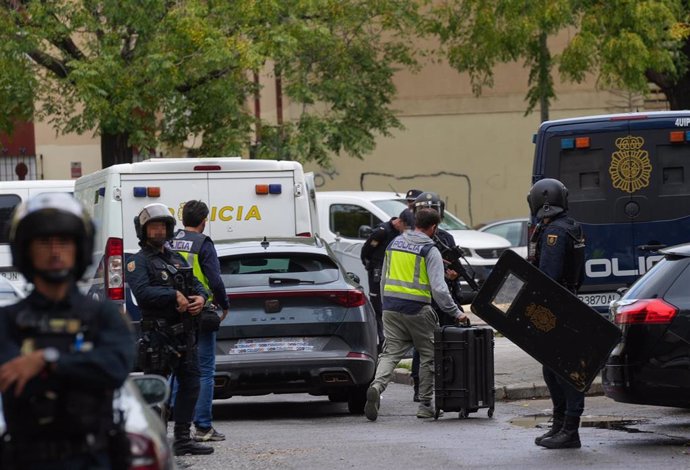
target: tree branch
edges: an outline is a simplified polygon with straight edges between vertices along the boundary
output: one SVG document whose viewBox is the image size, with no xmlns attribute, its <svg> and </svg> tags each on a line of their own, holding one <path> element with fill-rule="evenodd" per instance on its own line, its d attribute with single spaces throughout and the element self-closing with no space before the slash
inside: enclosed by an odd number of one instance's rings
<svg viewBox="0 0 690 470">
<path fill-rule="evenodd" d="M 60 78 L 67 78 L 70 70 L 63 62 L 39 50 L 35 50 L 28 53 L 29 57 L 35 62 L 53 73 Z"/>
<path fill-rule="evenodd" d="M 213 71 L 195 81 L 195 82 L 183 84 L 176 88 L 177 91 L 184 94 L 189 92 L 198 87 L 223 77 L 234 70 L 236 68 L 230 67 L 214 71 Z"/>
</svg>

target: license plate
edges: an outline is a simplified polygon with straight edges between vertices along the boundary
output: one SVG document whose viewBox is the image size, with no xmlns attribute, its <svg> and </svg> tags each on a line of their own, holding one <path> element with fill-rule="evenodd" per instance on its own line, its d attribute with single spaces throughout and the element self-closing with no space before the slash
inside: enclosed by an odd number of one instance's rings
<svg viewBox="0 0 690 470">
<path fill-rule="evenodd" d="M 618 300 L 620 298 L 620 294 L 613 292 L 605 292 L 604 293 L 600 293 L 582 294 L 578 295 L 579 299 L 586 304 L 591 307 L 608 307 L 612 301 Z"/>
<path fill-rule="evenodd" d="M 255 338 L 238 340 L 235 344 L 228 352 L 229 355 L 238 354 L 258 353 L 273 352 L 298 351 L 314 351 L 314 345 L 309 343 L 308 338 L 295 338 Z"/>
<path fill-rule="evenodd" d="M 19 280 L 19 273 L 15 271 L 2 271 L 4 272 L 0 272 L 0 276 L 1 275 L 11 282 L 14 282 Z"/>
</svg>

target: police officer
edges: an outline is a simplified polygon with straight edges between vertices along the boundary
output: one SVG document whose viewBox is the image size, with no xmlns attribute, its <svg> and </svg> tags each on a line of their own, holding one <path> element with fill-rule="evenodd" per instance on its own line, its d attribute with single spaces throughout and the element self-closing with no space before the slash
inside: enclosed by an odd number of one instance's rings
<svg viewBox="0 0 690 470">
<path fill-rule="evenodd" d="M 425 208 L 432 209 L 439 213 L 441 220 L 443 220 L 445 206 L 443 202 L 437 194 L 432 192 L 420 192 L 412 205 L 414 211 Z M 453 236 L 445 230 L 438 228 L 433 239 L 443 258 L 444 254 L 448 248 L 454 247 L 456 244 Z M 417 350 L 414 351 L 411 369 L 411 376 L 413 380 L 413 401 L 419 402 L 419 376 L 420 356 Z M 457 272 L 449 268 L 445 268 L 445 278 L 449 291 L 454 299 L 458 299 L 461 291 Z M 438 313 L 440 325 L 455 325 L 456 319 L 448 315 L 432 300 L 432 308 Z M 443 260 L 450 263 L 450 260 Z"/>
<path fill-rule="evenodd" d="M 384 339 L 382 317 L 382 308 L 380 294 L 380 286 L 382 267 L 386 249 L 391 241 L 406 229 L 406 225 L 402 219 L 398 217 L 393 217 L 387 222 L 381 224 L 375 228 L 364 244 L 361 251 L 361 260 L 367 271 L 369 288 L 369 297 L 376 315 L 379 345 L 379 350 L 381 349 Z"/>
<path fill-rule="evenodd" d="M 225 436 L 212 427 L 212 405 L 214 385 L 216 340 L 216 333 L 221 321 L 228 315 L 229 303 L 221 276 L 219 262 L 213 242 L 204 232 L 209 212 L 208 206 L 204 202 L 197 200 L 190 200 L 183 206 L 182 219 L 185 228 L 175 233 L 172 243 L 172 249 L 182 255 L 192 267 L 194 275 L 211 294 L 208 299 L 221 309 L 222 314 L 219 318 L 214 309 L 204 309 L 201 315 L 198 343 L 198 354 L 201 377 L 199 394 L 194 415 L 195 432 L 194 439 L 199 442 L 208 441 L 224 441 Z"/>
<path fill-rule="evenodd" d="M 179 386 L 173 413 L 174 427 L 173 448 L 175 455 L 196 454 L 211 454 L 214 448 L 196 443 L 190 436 L 191 423 L 200 387 L 200 376 L 196 341 L 198 328 L 195 318 L 202 310 L 208 295 L 203 286 L 197 279 L 183 274 L 191 270 L 184 258 L 166 246 L 166 242 L 172 239 L 175 221 L 165 204 L 148 204 L 135 219 L 135 226 L 141 250 L 134 255 L 126 265 L 128 281 L 142 314 L 141 328 L 144 336 L 140 345 L 140 365 L 145 372 L 168 376 L 172 371 Z"/>
<path fill-rule="evenodd" d="M 573 219 L 567 215 L 568 205 L 568 191 L 562 183 L 555 179 L 542 179 L 533 185 L 528 195 L 528 201 L 533 219 L 537 220 L 538 224 L 530 240 L 529 251 L 529 260 L 546 274 L 575 294 L 583 279 L 583 273 L 585 240 L 581 226 Z M 581 447 L 578 429 L 584 407 L 585 393 L 578 391 L 548 368 L 543 367 L 543 376 L 550 393 L 553 404 L 553 423 L 551 429 L 543 435 L 535 439 L 535 444 L 552 449 Z"/>
<path fill-rule="evenodd" d="M 386 251 L 382 284 L 383 302 L 383 320 L 386 340 L 378 362 L 375 378 L 367 392 L 367 400 L 364 411 L 367 418 L 372 421 L 377 419 L 381 394 L 391 380 L 393 371 L 412 344 L 421 354 L 420 378 L 420 403 L 417 413 L 417 418 L 432 418 L 436 412 L 431 402 L 433 391 L 433 335 L 438 319 L 431 305 L 432 297 L 442 310 L 460 321 L 466 320 L 466 316 L 458 309 L 449 292 L 444 279 L 444 266 L 439 252 L 432 239 L 440 222 L 440 213 L 430 209 L 419 209 L 415 216 L 416 227 L 414 231 L 406 231 L 391 242 Z"/>
<path fill-rule="evenodd" d="M 8 433 L 4 441 L 5 450 L 1 468 L 28 469 L 128 469 L 129 444 L 121 416 L 114 420 L 113 395 L 124 382 L 133 365 L 134 345 L 130 328 L 113 303 L 98 303 L 79 293 L 76 284 L 91 262 L 95 228 L 80 203 L 67 193 L 44 193 L 21 204 L 15 210 L 9 231 L 13 264 L 35 287 L 27 298 L 0 310 L 0 384 Z"/>
<path fill-rule="evenodd" d="M 417 197 L 423 193 L 423 191 L 416 189 L 409 189 L 406 194 L 406 198 L 407 208 L 400 213 L 399 217 L 406 225 L 408 229 L 414 229 L 415 218 L 414 215 L 414 205 Z"/>
</svg>

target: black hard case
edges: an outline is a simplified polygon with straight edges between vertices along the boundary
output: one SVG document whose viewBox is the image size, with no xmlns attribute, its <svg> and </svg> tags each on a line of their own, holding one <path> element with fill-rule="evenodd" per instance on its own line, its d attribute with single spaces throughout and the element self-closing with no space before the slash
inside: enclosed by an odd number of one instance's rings
<svg viewBox="0 0 690 470">
<path fill-rule="evenodd" d="M 494 342 L 493 329 L 489 327 L 465 327 L 444 326 L 436 328 L 434 335 L 435 393 L 436 419 L 441 411 L 458 411 L 461 419 L 482 408 L 488 408 L 488 416 L 492 418 L 495 404 L 494 371 Z"/>
</svg>

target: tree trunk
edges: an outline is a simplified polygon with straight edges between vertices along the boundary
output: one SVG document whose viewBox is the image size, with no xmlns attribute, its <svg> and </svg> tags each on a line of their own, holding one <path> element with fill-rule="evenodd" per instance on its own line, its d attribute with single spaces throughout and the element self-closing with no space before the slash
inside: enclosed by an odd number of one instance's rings
<svg viewBox="0 0 690 470">
<path fill-rule="evenodd" d="M 113 165 L 123 163 L 132 163 L 133 159 L 133 149 L 128 143 L 128 134 L 124 133 L 110 134 L 112 133 L 102 132 L 101 137 L 101 149 L 102 169 Z"/>
</svg>

